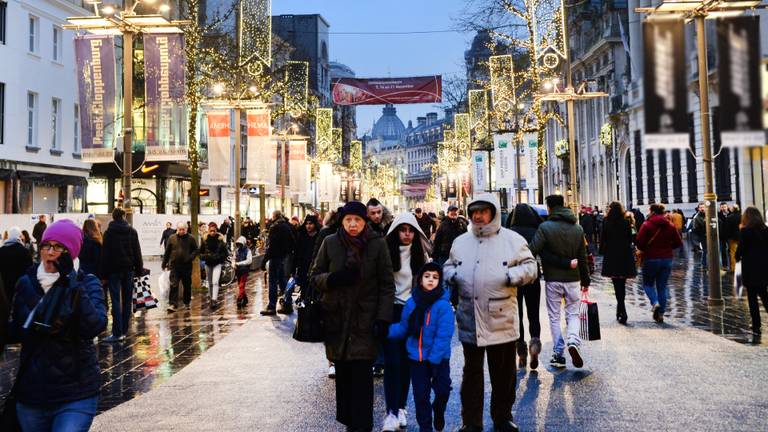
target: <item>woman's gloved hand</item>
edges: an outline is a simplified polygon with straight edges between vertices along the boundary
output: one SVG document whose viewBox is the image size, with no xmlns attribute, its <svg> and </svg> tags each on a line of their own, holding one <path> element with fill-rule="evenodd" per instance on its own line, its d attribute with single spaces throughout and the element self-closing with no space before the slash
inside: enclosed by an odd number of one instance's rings
<svg viewBox="0 0 768 432">
<path fill-rule="evenodd" d="M 54 264 L 58 271 L 60 275 L 60 279 L 68 279 L 69 275 L 74 268 L 73 259 L 69 253 L 62 253 L 58 259 Z"/>
<path fill-rule="evenodd" d="M 345 286 L 352 285 L 356 283 L 358 278 L 358 272 L 354 269 L 347 267 L 345 267 L 340 270 L 331 273 L 328 278 L 328 284 L 332 286 Z"/>
</svg>

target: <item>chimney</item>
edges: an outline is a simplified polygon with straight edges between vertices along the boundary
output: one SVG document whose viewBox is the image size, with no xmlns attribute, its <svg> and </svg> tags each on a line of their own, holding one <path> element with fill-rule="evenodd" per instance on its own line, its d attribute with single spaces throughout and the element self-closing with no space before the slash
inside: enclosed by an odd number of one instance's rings
<svg viewBox="0 0 768 432">
<path fill-rule="evenodd" d="M 427 121 L 427 118 L 425 117 L 417 117 L 417 122 L 418 126 L 422 126 L 426 125 Z"/>
<path fill-rule="evenodd" d="M 437 119 L 437 113 L 435 112 L 430 112 L 432 113 L 427 113 L 426 118 L 427 119 L 426 121 L 428 126 L 433 124 L 436 123 Z"/>
<path fill-rule="evenodd" d="M 453 121 L 454 113 L 452 108 L 446 108 L 444 111 L 446 123 L 453 123 Z"/>
</svg>

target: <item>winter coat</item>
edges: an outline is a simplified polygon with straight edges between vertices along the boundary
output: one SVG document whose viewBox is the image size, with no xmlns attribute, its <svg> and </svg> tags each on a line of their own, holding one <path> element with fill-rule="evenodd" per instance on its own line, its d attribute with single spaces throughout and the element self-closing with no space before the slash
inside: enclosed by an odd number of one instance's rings
<svg viewBox="0 0 768 432">
<path fill-rule="evenodd" d="M 729 229 L 727 220 L 729 213 L 723 213 L 718 211 L 717 215 L 718 221 L 718 234 L 720 242 L 727 241 L 729 233 Z"/>
<path fill-rule="evenodd" d="M 693 233 L 698 237 L 699 241 L 704 241 L 706 233 L 706 216 L 704 212 L 697 212 L 693 219 L 692 228 Z"/>
<path fill-rule="evenodd" d="M 449 256 L 452 245 L 456 238 L 467 232 L 467 223 L 460 218 L 452 219 L 446 216 L 441 223 L 436 232 L 433 249 L 433 258 L 438 262 L 446 260 Z"/>
<path fill-rule="evenodd" d="M 174 233 L 168 240 L 162 263 L 163 268 L 182 268 L 190 266 L 199 253 L 197 243 L 193 236 L 186 234 L 182 236 Z"/>
<path fill-rule="evenodd" d="M 631 278 L 637 275 L 634 252 L 631 223 L 622 216 L 620 219 L 607 219 L 604 221 L 599 248 L 599 253 L 603 256 L 602 271 L 602 276 L 613 278 Z"/>
<path fill-rule="evenodd" d="M 305 228 L 300 229 L 297 243 L 294 262 L 296 273 L 301 278 L 306 277 L 311 267 L 312 263 L 313 253 L 316 247 L 316 243 L 320 235 L 317 231 L 312 235 L 309 234 Z"/>
<path fill-rule="evenodd" d="M 36 241 L 38 249 L 40 247 L 43 234 L 47 227 L 46 223 L 42 221 L 38 221 L 34 226 L 33 229 L 32 236 Z"/>
<path fill-rule="evenodd" d="M 672 225 L 667 218 L 662 215 L 652 215 L 642 226 L 637 235 L 636 242 L 638 249 L 643 252 L 645 260 L 650 259 L 662 259 L 666 258 L 671 259 L 674 255 L 673 250 L 682 246 L 682 240 L 679 233 Z"/>
<path fill-rule="evenodd" d="M 231 243 L 234 233 L 234 228 L 231 223 L 222 223 L 220 227 L 219 228 L 219 233 L 223 235 L 226 240 L 227 244 Z"/>
<path fill-rule="evenodd" d="M 267 262 L 273 258 L 284 258 L 292 254 L 295 248 L 295 237 L 293 231 L 293 227 L 286 221 L 283 219 L 271 225 L 269 232 L 267 249 L 265 254 L 264 261 Z"/>
<path fill-rule="evenodd" d="M 749 288 L 759 288 L 768 286 L 768 257 L 768 228 L 763 228 L 757 229 L 745 227 L 740 231 L 741 239 L 736 251 L 736 260 L 742 262 L 742 275 L 743 285 Z"/>
<path fill-rule="evenodd" d="M 325 238 L 316 257 L 311 274 L 312 281 L 319 292 L 325 321 L 325 341 L 326 355 L 329 361 L 373 360 L 377 357 L 378 343 L 373 334 L 374 322 L 378 320 L 388 322 L 392 321 L 394 300 L 394 287 L 392 266 L 387 246 L 383 238 L 377 233 L 366 229 L 367 245 L 362 254 L 361 277 L 356 285 L 332 286 L 327 282 L 331 273 L 342 270 L 347 264 L 347 251 L 338 234 L 334 234 Z"/>
<path fill-rule="evenodd" d="M 31 329 L 23 329 L 23 325 L 32 310 L 44 296 L 44 292 L 37 279 L 37 266 L 32 266 L 18 282 L 13 307 L 12 321 L 9 329 L 13 340 L 22 342 L 21 358 L 20 363 L 29 365 L 17 378 L 17 398 L 19 402 L 35 406 L 46 406 L 80 400 L 98 395 L 101 383 L 99 365 L 93 338 L 105 330 L 107 322 L 107 312 L 101 284 L 96 276 L 73 270 L 68 280 L 67 297 L 76 290 L 79 294 L 79 301 L 75 309 L 75 315 L 70 322 L 72 334 L 79 336 L 79 340 L 75 342 L 57 337 L 46 336 Z"/>
<path fill-rule="evenodd" d="M 684 223 L 684 219 L 682 215 L 678 213 L 674 212 L 672 212 L 669 217 L 670 221 L 673 225 L 678 231 L 682 231 Z"/>
<path fill-rule="evenodd" d="M 583 230 L 585 234 L 590 235 L 594 233 L 595 229 L 595 220 L 592 214 L 588 213 L 583 213 L 580 217 L 579 223 Z"/>
<path fill-rule="evenodd" d="M 259 230 L 260 232 L 259 226 L 255 224 L 251 224 L 247 225 L 243 224 L 241 231 L 241 234 L 248 240 L 253 240 L 259 236 Z"/>
<path fill-rule="evenodd" d="M 422 362 L 428 361 L 433 364 L 439 364 L 444 360 L 449 360 L 451 352 L 451 342 L 454 331 L 454 312 L 449 300 L 450 291 L 442 287 L 437 287 L 443 290 L 443 295 L 431 305 L 425 314 L 425 319 L 421 326 L 420 334 L 418 338 L 408 334 L 409 318 L 416 308 L 414 296 L 408 300 L 403 309 L 400 322 L 392 324 L 389 329 L 389 338 L 396 339 L 402 339 L 407 337 L 406 349 L 411 360 Z M 416 288 L 412 291 L 417 298 L 420 294 L 420 289 Z"/>
<path fill-rule="evenodd" d="M 548 260 L 543 261 L 544 280 L 558 282 L 576 282 L 580 281 L 582 286 L 589 286 L 590 282 L 584 233 L 582 227 L 576 223 L 576 217 L 570 208 L 558 207 L 551 210 L 547 220 L 540 225 L 530 246 L 533 253 L 539 255 L 545 250 L 555 256 L 563 257 L 568 260 L 577 259 L 578 263 L 577 269 L 566 268 L 550 264 Z"/>
<path fill-rule="evenodd" d="M 316 240 L 315 241 L 314 250 L 312 254 L 312 258 L 311 262 L 310 269 L 313 267 L 314 261 L 318 254 L 321 246 L 325 238 L 336 233 L 341 225 L 338 224 L 333 224 L 322 228 L 319 232 Z M 383 237 L 383 233 L 379 235 Z"/>
<path fill-rule="evenodd" d="M 167 228 L 163 231 L 160 243 L 161 246 L 166 247 L 168 238 L 172 235 L 175 234 L 176 230 L 172 228 Z"/>
<path fill-rule="evenodd" d="M 727 240 L 736 241 L 738 242 L 740 239 L 740 234 L 741 212 L 739 211 L 734 211 L 729 214 L 726 221 L 728 227 L 727 231 L 728 233 Z"/>
<path fill-rule="evenodd" d="M 235 256 L 235 272 L 238 277 L 242 275 L 250 273 L 250 267 L 252 263 L 252 253 L 248 247 L 243 246 L 236 249 Z"/>
<path fill-rule="evenodd" d="M 8 330 L 11 307 L 11 302 L 7 297 L 2 278 L 0 278 L 0 353 L 4 352 L 5 347 L 8 341 Z"/>
<path fill-rule="evenodd" d="M 101 260 L 102 244 L 86 235 L 83 235 L 83 243 L 79 255 L 80 269 L 87 274 L 99 275 L 99 267 Z"/>
<path fill-rule="evenodd" d="M 532 241 L 535 234 L 543 220 L 539 214 L 530 206 L 526 204 L 517 204 L 513 212 L 507 220 L 507 228 L 508 228 L 522 236 L 529 243 Z"/>
<path fill-rule="evenodd" d="M 0 277 L 3 282 L 6 297 L 9 302 L 12 301 L 17 281 L 33 264 L 32 259 L 27 250 L 20 242 L 11 242 L 0 247 Z"/>
<path fill-rule="evenodd" d="M 101 278 L 105 279 L 111 274 L 127 272 L 133 272 L 137 273 L 143 269 L 143 261 L 137 233 L 125 220 L 112 221 L 109 225 L 103 236 L 103 241 L 100 268 L 100 274 Z"/>
<path fill-rule="evenodd" d="M 381 222 L 377 224 L 369 221 L 367 226 L 374 231 L 378 233 L 383 237 L 386 235 L 394 218 L 392 214 L 386 206 L 381 206 L 383 207 L 382 218 Z"/>
<path fill-rule="evenodd" d="M 220 234 L 212 236 L 208 235 L 201 243 L 200 254 L 201 258 L 205 263 L 208 266 L 214 267 L 218 265 L 223 264 L 226 259 L 229 252 L 224 241 L 225 237 Z"/>
<path fill-rule="evenodd" d="M 501 214 L 498 200 L 494 194 L 481 194 L 469 204 L 481 201 L 489 203 L 496 208 L 494 219 L 483 227 L 473 224 L 470 231 L 460 236 L 454 241 L 448 261 L 444 265 L 443 279 L 458 288 L 459 299 L 457 311 L 459 338 L 462 342 L 482 346 L 496 345 L 519 339 L 519 324 L 517 298 L 517 288 L 529 284 L 535 280 L 538 274 L 537 265 L 525 239 L 518 234 L 501 226 Z"/>
<path fill-rule="evenodd" d="M 434 233 L 436 228 L 436 224 L 434 220 L 426 213 L 422 213 L 422 218 L 415 217 L 419 226 L 424 234 L 429 238 Z"/>
</svg>

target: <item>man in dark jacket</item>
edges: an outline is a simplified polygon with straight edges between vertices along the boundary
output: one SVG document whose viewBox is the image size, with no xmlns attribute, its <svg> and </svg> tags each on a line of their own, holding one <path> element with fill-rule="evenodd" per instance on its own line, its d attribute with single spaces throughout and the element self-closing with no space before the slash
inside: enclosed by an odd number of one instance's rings
<svg viewBox="0 0 768 432">
<path fill-rule="evenodd" d="M 42 237 L 44 233 L 47 228 L 46 221 L 46 215 L 42 214 L 39 217 L 38 222 L 34 225 L 32 235 L 36 242 L 36 246 L 38 249 L 38 256 L 39 254 L 39 249 L 41 242 Z"/>
<path fill-rule="evenodd" d="M 451 205 L 448 209 L 446 216 L 441 223 L 436 232 L 434 241 L 433 256 L 433 260 L 441 266 L 445 263 L 449 256 L 452 244 L 456 238 L 467 231 L 467 226 L 464 220 L 458 218 L 458 207 Z"/>
<path fill-rule="evenodd" d="M 133 276 L 140 273 L 143 268 L 142 254 L 136 230 L 129 225 L 125 218 L 125 211 L 118 207 L 112 213 L 112 219 L 103 237 L 102 255 L 99 275 L 108 282 L 112 308 L 112 335 L 105 338 L 103 342 L 115 342 L 124 340 L 129 327 L 130 319 L 132 315 L 133 283 Z"/>
<path fill-rule="evenodd" d="M 272 218 L 273 222 L 269 232 L 266 252 L 261 267 L 262 271 L 266 270 L 267 261 L 269 264 L 269 301 L 267 307 L 261 311 L 261 315 L 274 315 L 277 313 L 276 308 L 278 297 L 278 291 L 284 291 L 287 283 L 286 266 L 286 259 L 294 252 L 295 244 L 295 238 L 293 234 L 293 229 L 288 221 L 285 219 L 280 211 L 275 211 Z"/>
<path fill-rule="evenodd" d="M 246 239 L 249 246 L 252 245 L 255 240 L 259 235 L 259 226 L 254 224 L 250 217 L 246 217 L 244 221 L 242 226 L 241 233 Z"/>
<path fill-rule="evenodd" d="M 415 208 L 415 214 L 417 222 L 424 233 L 428 239 L 432 239 L 436 229 L 436 224 L 434 220 L 427 214 L 423 212 L 421 208 Z"/>
<path fill-rule="evenodd" d="M 725 202 L 721 202 L 719 210 L 717 215 L 718 219 L 718 234 L 720 246 L 720 253 L 722 269 L 725 270 L 729 270 L 730 259 L 729 258 L 728 245 L 729 231 L 727 219 L 728 219 L 729 211 L 728 204 Z"/>
<path fill-rule="evenodd" d="M 368 226 L 383 237 L 385 236 L 393 219 L 389 211 L 380 201 L 375 198 L 371 198 L 367 203 Z"/>
<path fill-rule="evenodd" d="M 547 307 L 550 320 L 550 329 L 554 343 L 553 355 L 549 365 L 559 368 L 566 367 L 564 355 L 565 346 L 561 326 L 561 305 L 564 298 L 567 328 L 567 348 L 575 367 L 579 368 L 583 366 L 583 360 L 579 351 L 580 341 L 579 334 L 580 322 L 579 318 L 580 286 L 582 291 L 587 292 L 590 282 L 584 233 L 571 209 L 564 207 L 563 195 L 551 195 L 546 198 L 549 218 L 540 225 L 530 245 L 531 252 L 535 255 L 539 255 L 544 251 L 551 255 L 577 261 L 576 268 L 563 268 L 550 264 L 545 260 L 543 264 Z"/>
<path fill-rule="evenodd" d="M 15 290 L 16 283 L 21 276 L 24 275 L 32 264 L 32 259 L 28 251 L 23 245 L 21 239 L 21 230 L 15 226 L 8 229 L 8 238 L 0 249 L 0 278 L 5 288 L 5 295 L 8 301 L 12 301 Z"/>
<path fill-rule="evenodd" d="M 727 218 L 727 226 L 728 238 L 727 236 L 728 243 L 730 266 L 731 271 L 734 271 L 736 260 L 736 250 L 737 250 L 740 238 L 741 211 L 738 205 L 734 203 Z"/>
<path fill-rule="evenodd" d="M 233 238 L 234 232 L 234 228 L 228 216 L 222 223 L 219 228 L 219 232 L 225 237 L 225 242 L 228 248 L 231 243 Z"/>
<path fill-rule="evenodd" d="M 302 296 L 309 293 L 309 285 L 308 274 L 311 268 L 314 249 L 319 235 L 319 222 L 316 215 L 311 214 L 306 216 L 303 224 L 299 230 L 295 255 L 294 260 L 297 283 L 301 288 Z M 289 313 L 292 311 L 291 302 L 291 292 L 286 292 L 283 309 Z"/>
<path fill-rule="evenodd" d="M 583 230 L 587 240 L 590 246 L 592 246 L 595 229 L 595 219 L 591 212 L 591 209 L 586 208 L 582 207 L 580 214 L 579 223 Z"/>
<path fill-rule="evenodd" d="M 169 304 L 167 310 L 170 313 L 175 312 L 177 305 L 180 281 L 183 285 L 183 301 L 187 309 L 189 309 L 191 300 L 192 276 L 193 261 L 198 256 L 199 252 L 198 245 L 194 238 L 187 231 L 187 223 L 178 223 L 176 234 L 170 236 L 163 258 L 162 269 L 170 269 L 170 287 Z"/>
<path fill-rule="evenodd" d="M 162 234 L 162 235 L 160 243 L 164 251 L 167 245 L 167 241 L 169 237 L 175 233 L 175 229 L 172 227 L 172 223 L 170 221 L 166 223 L 166 227 Z"/>
</svg>

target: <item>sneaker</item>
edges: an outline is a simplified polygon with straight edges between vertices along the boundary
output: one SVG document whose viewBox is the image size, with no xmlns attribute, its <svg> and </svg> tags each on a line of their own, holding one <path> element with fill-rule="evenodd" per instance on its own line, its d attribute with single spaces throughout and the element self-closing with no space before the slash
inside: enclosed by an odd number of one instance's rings
<svg viewBox="0 0 768 432">
<path fill-rule="evenodd" d="M 400 429 L 398 417 L 393 413 L 388 413 L 385 418 L 383 424 L 382 428 L 382 432 L 394 432 Z"/>
<path fill-rule="evenodd" d="M 654 321 L 658 323 L 663 321 L 663 319 L 662 315 L 660 311 L 660 306 L 657 302 L 657 304 L 654 304 L 652 311 Z"/>
<path fill-rule="evenodd" d="M 168 313 L 172 313 L 176 311 L 176 309 L 175 305 L 171 304 L 169 304 L 166 310 Z"/>
<path fill-rule="evenodd" d="M 584 363 L 583 359 L 581 356 L 578 346 L 574 344 L 568 344 L 568 352 L 572 359 L 573 365 L 577 368 L 583 367 Z"/>
<path fill-rule="evenodd" d="M 335 367 L 334 365 L 330 365 L 328 369 L 328 378 L 334 379 L 336 376 L 336 372 Z"/>
<path fill-rule="evenodd" d="M 542 348 L 541 342 L 539 338 L 532 338 L 529 344 L 530 363 L 529 365 L 531 370 L 536 370 L 539 364 L 539 360 L 538 357 L 541 352 L 541 346 Z"/>
<path fill-rule="evenodd" d="M 565 368 L 566 366 L 566 361 L 564 357 L 561 355 L 556 353 L 552 355 L 550 362 L 550 366 L 557 368 Z"/>
<path fill-rule="evenodd" d="M 494 432 L 518 432 L 519 430 L 518 426 L 511 420 L 509 420 L 504 422 L 498 423 L 494 423 Z"/>
<path fill-rule="evenodd" d="M 398 412 L 398 420 L 400 428 L 404 429 L 407 428 L 407 411 L 404 409 L 399 409 Z"/>
<path fill-rule="evenodd" d="M 260 315 L 265 316 L 272 316 L 276 315 L 276 311 L 275 308 L 271 307 L 267 307 L 267 308 L 261 311 L 260 314 Z"/>
<path fill-rule="evenodd" d="M 381 365 L 374 365 L 372 370 L 373 372 L 373 376 L 376 377 L 383 377 L 384 373 L 384 367 Z"/>
<path fill-rule="evenodd" d="M 278 314 L 289 315 L 293 313 L 293 309 L 292 305 L 283 303 L 280 308 L 276 309 Z"/>
<path fill-rule="evenodd" d="M 121 337 L 119 336 L 111 335 L 106 337 L 100 342 L 107 343 L 118 343 L 121 339 Z"/>
</svg>

